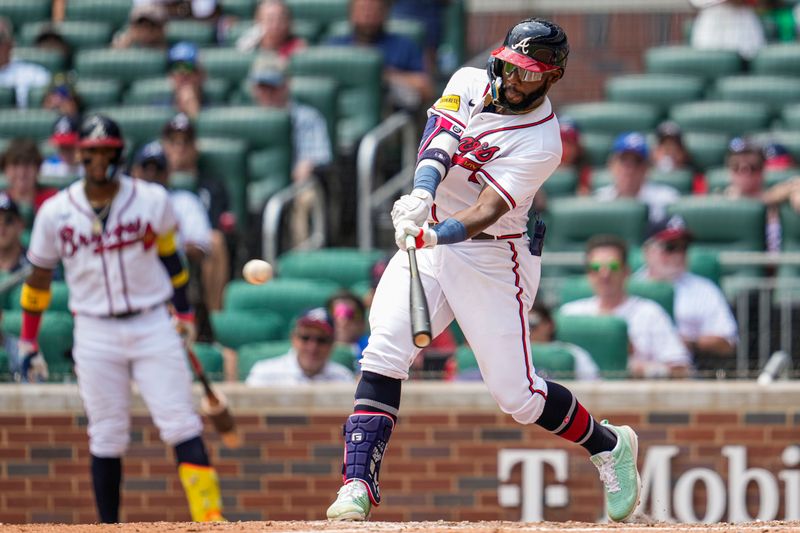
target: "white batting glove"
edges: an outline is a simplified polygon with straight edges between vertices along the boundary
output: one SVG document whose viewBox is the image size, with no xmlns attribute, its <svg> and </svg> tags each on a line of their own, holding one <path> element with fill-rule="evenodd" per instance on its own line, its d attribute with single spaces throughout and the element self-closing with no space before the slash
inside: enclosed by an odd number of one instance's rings
<svg viewBox="0 0 800 533">
<path fill-rule="evenodd" d="M 428 228 L 419 226 L 408 220 L 406 221 L 401 221 L 396 228 L 395 235 L 395 240 L 399 250 L 407 251 L 407 245 L 406 241 L 408 236 L 413 236 L 415 239 L 415 248 L 419 249 L 424 248 L 432 248 L 437 244 L 438 238 L 437 234 L 432 230 Z"/>
<path fill-rule="evenodd" d="M 400 221 L 410 220 L 417 226 L 421 226 L 427 221 L 430 210 L 433 203 L 433 197 L 429 192 L 422 189 L 414 189 L 410 194 L 404 195 L 394 203 L 391 213 L 393 224 L 396 230 Z"/>
<path fill-rule="evenodd" d="M 36 345 L 28 341 L 20 340 L 18 343 L 19 356 L 21 357 L 20 381 L 26 381 L 31 383 L 46 382 L 49 376 L 48 366 L 44 357 Z"/>
</svg>

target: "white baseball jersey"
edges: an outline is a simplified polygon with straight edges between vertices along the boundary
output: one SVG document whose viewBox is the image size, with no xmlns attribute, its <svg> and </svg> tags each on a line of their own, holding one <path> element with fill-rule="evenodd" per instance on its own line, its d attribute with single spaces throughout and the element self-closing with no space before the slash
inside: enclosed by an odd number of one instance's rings
<svg viewBox="0 0 800 533">
<path fill-rule="evenodd" d="M 432 214 L 433 222 L 441 221 L 474 204 L 485 185 L 491 186 L 506 202 L 511 210 L 484 231 L 495 236 L 527 232 L 528 215 L 534 196 L 544 182 L 560 164 L 562 152 L 558 122 L 547 97 L 539 107 L 530 113 L 519 115 L 484 112 L 484 102 L 489 86 L 485 70 L 467 67 L 461 69 L 454 74 L 441 97 L 429 111 L 429 115 L 438 115 L 450 121 L 463 131 L 459 145 L 452 159 L 452 166 L 438 188 Z"/>
<path fill-rule="evenodd" d="M 113 199 L 104 231 L 96 232 L 96 216 L 84 192 L 84 180 L 77 181 L 45 202 L 36 216 L 30 242 L 28 257 L 31 263 L 42 268 L 54 269 L 60 261 L 64 264 L 65 280 L 69 288 L 69 308 L 74 313 L 101 317 L 127 313 L 150 308 L 167 301 L 171 296 L 173 291 L 170 279 L 157 254 L 156 237 L 175 229 L 176 221 L 167 192 L 161 185 L 147 183 L 121 175 L 119 192 Z"/>
</svg>

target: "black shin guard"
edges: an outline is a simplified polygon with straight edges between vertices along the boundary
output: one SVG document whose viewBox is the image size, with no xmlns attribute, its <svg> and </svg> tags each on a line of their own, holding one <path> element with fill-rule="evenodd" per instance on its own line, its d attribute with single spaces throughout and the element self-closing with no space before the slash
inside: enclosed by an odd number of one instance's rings
<svg viewBox="0 0 800 533">
<path fill-rule="evenodd" d="M 119 523 L 120 490 L 122 478 L 122 465 L 121 458 L 102 458 L 91 455 L 91 470 L 95 499 L 100 523 Z"/>
<path fill-rule="evenodd" d="M 202 438 L 198 436 L 178 444 L 174 448 L 177 463 L 186 463 L 201 466 L 210 466 L 210 462 Z"/>
</svg>

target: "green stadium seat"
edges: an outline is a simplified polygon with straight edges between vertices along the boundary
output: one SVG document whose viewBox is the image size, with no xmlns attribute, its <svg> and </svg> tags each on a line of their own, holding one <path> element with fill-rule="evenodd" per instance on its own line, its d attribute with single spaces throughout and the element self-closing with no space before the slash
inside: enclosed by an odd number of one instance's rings
<svg viewBox="0 0 800 533">
<path fill-rule="evenodd" d="M 661 171 L 654 168 L 651 168 L 646 179 L 650 182 L 668 185 L 676 189 L 682 194 L 691 194 L 693 178 L 693 172 L 688 169 L 682 169 L 670 171 Z M 595 190 L 612 182 L 612 177 L 610 172 L 606 167 L 593 171 L 591 181 L 592 189 Z"/>
<path fill-rule="evenodd" d="M 48 49 L 32 47 L 14 47 L 12 54 L 14 59 L 21 60 L 37 64 L 43 67 L 52 73 L 57 73 L 63 71 L 66 65 L 65 57 L 58 51 L 52 49 Z"/>
<path fill-rule="evenodd" d="M 595 166 L 602 166 L 606 165 L 609 154 L 616 136 L 615 134 L 603 133 L 586 132 L 581 134 L 580 142 L 590 165 Z"/>
<path fill-rule="evenodd" d="M 761 49 L 751 63 L 750 67 L 752 72 L 756 74 L 768 74 L 780 76 L 800 76 L 800 43 L 775 43 L 767 46 Z"/>
<path fill-rule="evenodd" d="M 575 371 L 575 360 L 571 352 L 561 343 L 555 342 L 551 343 L 531 343 L 532 360 L 537 374 L 543 377 L 561 379 L 573 379 Z"/>
<path fill-rule="evenodd" d="M 678 214 L 682 216 L 693 235 L 695 244 L 710 249 L 720 251 L 763 251 L 765 247 L 765 207 L 760 201 L 748 199 L 732 200 L 716 196 L 684 197 L 668 208 L 669 214 Z"/>
<path fill-rule="evenodd" d="M 281 255 L 278 260 L 278 275 L 283 279 L 290 278 L 294 279 L 325 280 L 333 282 L 344 288 L 350 287 L 356 283 L 371 280 L 371 269 L 374 263 L 385 255 L 382 251 L 377 250 L 365 252 L 354 248 L 326 248 L 317 250 L 287 252 Z"/>
<path fill-rule="evenodd" d="M 278 313 L 288 322 L 290 328 L 296 316 L 308 308 L 324 306 L 328 298 L 339 289 L 338 283 L 319 280 L 289 279 L 276 278 L 269 283 L 258 286 L 251 285 L 244 281 L 236 280 L 229 282 L 225 289 L 224 302 L 224 309 L 231 311 L 248 311 L 255 312 L 270 311 Z"/>
<path fill-rule="evenodd" d="M 66 20 L 76 20 L 103 21 L 109 23 L 115 28 L 120 28 L 128 19 L 133 4 L 132 0 L 68 0 L 66 3 Z"/>
<path fill-rule="evenodd" d="M 769 109 L 765 104 L 753 102 L 711 101 L 699 102 L 675 105 L 671 110 L 670 115 L 686 132 L 698 132 L 721 133 L 731 136 L 742 135 L 765 129 L 769 122 Z"/>
<path fill-rule="evenodd" d="M 455 355 L 458 371 L 460 373 L 478 368 L 478 364 L 475 358 L 474 353 L 470 347 L 466 345 L 462 345 L 457 348 Z"/>
<path fill-rule="evenodd" d="M 193 344 L 192 348 L 206 374 L 210 379 L 220 381 L 223 377 L 223 359 L 221 351 L 213 344 L 197 342 Z"/>
<path fill-rule="evenodd" d="M 252 18 L 258 0 L 222 0 L 221 2 L 222 12 L 226 14 L 235 16 L 239 18 Z"/>
<path fill-rule="evenodd" d="M 653 74 L 635 74 L 608 79 L 606 83 L 606 96 L 609 101 L 649 104 L 658 107 L 663 114 L 670 106 L 680 103 L 689 102 L 702 99 L 703 95 L 704 84 L 701 78 L 690 76 Z"/>
<path fill-rule="evenodd" d="M 28 46 L 33 46 L 36 38 L 43 28 L 53 26 L 75 51 L 83 49 L 107 47 L 112 38 L 113 28 L 108 22 L 98 21 L 79 21 L 67 20 L 54 25 L 47 21 L 27 23 L 22 29 L 19 39 L 21 44 Z"/>
<path fill-rule="evenodd" d="M 92 110 L 106 115 L 118 122 L 124 137 L 131 140 L 137 145 L 159 138 L 163 127 L 176 113 L 172 108 L 156 106 L 131 106 L 123 107 L 116 106 L 99 108 Z"/>
<path fill-rule="evenodd" d="M 278 357 L 286 354 L 291 347 L 291 342 L 284 340 L 276 340 L 278 341 L 251 343 L 242 345 L 238 351 L 238 359 L 237 363 L 239 379 L 243 381 L 246 380 L 253 366 L 258 362 L 262 360 Z"/>
<path fill-rule="evenodd" d="M 656 302 L 672 317 L 674 317 L 674 290 L 671 284 L 638 279 L 628 279 L 627 288 L 629 294 L 652 300 Z M 585 275 L 579 277 L 570 279 L 561 285 L 560 298 L 560 305 L 580 299 L 592 297 L 593 293 L 588 279 Z"/>
<path fill-rule="evenodd" d="M 354 372 L 356 368 L 356 363 L 355 356 L 351 347 L 340 345 L 334 345 L 331 354 L 330 360 L 344 366 Z"/>
<path fill-rule="evenodd" d="M 796 253 L 800 251 L 800 215 L 788 203 L 784 203 L 780 208 L 780 220 L 782 233 L 781 238 L 781 249 L 786 252 L 792 252 Z M 779 272 L 779 276 L 783 278 L 790 278 L 796 281 L 800 276 L 800 267 L 792 265 L 785 265 L 780 267 Z M 795 284 L 794 291 L 797 289 Z"/>
<path fill-rule="evenodd" d="M 39 337 L 39 344 L 48 366 L 50 376 L 49 381 L 61 381 L 72 374 L 72 362 L 70 358 L 70 354 L 73 344 L 73 317 L 69 312 L 48 311 L 43 314 Z M 3 313 L 2 330 L 7 333 L 19 337 L 21 326 L 22 311 L 8 311 Z"/>
<path fill-rule="evenodd" d="M 0 348 L 0 383 L 5 382 L 12 381 L 13 377 L 9 375 L 9 360 L 8 355 L 6 351 Z"/>
<path fill-rule="evenodd" d="M 645 54 L 646 73 L 670 74 L 698 76 L 707 79 L 711 79 L 740 72 L 743 68 L 743 63 L 736 51 L 718 50 L 703 50 L 695 49 L 689 46 L 662 46 L 648 49 Z"/>
<path fill-rule="evenodd" d="M 561 108 L 559 115 L 571 117 L 583 132 L 590 132 L 612 134 L 618 134 L 623 132 L 634 131 L 646 132 L 655 128 L 660 117 L 656 107 L 645 104 L 621 102 L 594 102 L 568 105 Z"/>
<path fill-rule="evenodd" d="M 627 376 L 628 348 L 627 323 L 623 319 L 612 316 L 570 316 L 556 313 L 555 319 L 556 327 L 556 339 L 563 342 L 573 343 L 583 348 L 590 353 L 604 377 L 613 378 L 619 378 Z"/>
<path fill-rule="evenodd" d="M 337 135 L 339 147 L 347 151 L 352 150 L 360 138 L 380 122 L 382 99 L 382 56 L 378 51 L 370 49 L 359 49 L 355 55 L 350 47 L 341 47 L 319 46 L 296 52 L 290 59 L 290 69 L 293 75 L 310 75 L 330 77 L 336 81 L 339 89 L 337 110 L 339 119 Z"/>
<path fill-rule="evenodd" d="M 62 281 L 53 281 L 51 284 L 51 301 L 49 306 L 47 312 L 69 312 L 68 301 L 68 289 L 66 283 Z M 9 292 L 7 304 L 9 310 L 21 310 L 20 297 L 22 287 L 21 283 Z"/>
<path fill-rule="evenodd" d="M 684 141 L 684 145 L 691 156 L 693 164 L 704 170 L 723 164 L 728 150 L 729 136 L 725 134 L 717 133 L 691 132 L 685 132 L 683 136 Z"/>
<path fill-rule="evenodd" d="M 241 140 L 228 138 L 216 138 L 202 137 L 197 140 L 200 156 L 199 164 L 209 175 L 216 176 L 225 183 L 233 211 L 236 215 L 239 229 L 244 231 L 247 221 L 246 194 L 248 181 L 246 165 L 247 143 Z"/>
<path fill-rule="evenodd" d="M 224 79 L 234 86 L 247 77 L 252 61 L 256 56 L 256 52 L 242 52 L 232 47 L 215 47 L 211 48 L 203 48 L 200 52 L 200 62 L 206 72 L 208 77 Z"/>
<path fill-rule="evenodd" d="M 54 111 L 39 109 L 28 109 L 24 110 L 12 109 L 0 109 L 0 137 L 4 138 L 23 137 L 28 137 L 38 141 L 49 138 L 52 127 L 58 116 Z"/>
<path fill-rule="evenodd" d="M 287 0 L 286 3 L 289 7 L 292 13 L 294 19 L 314 20 L 321 24 L 326 25 L 333 21 L 348 19 L 348 8 L 349 0 Z"/>
<path fill-rule="evenodd" d="M 795 130 L 800 130 L 800 104 L 795 104 L 793 105 L 789 105 L 784 108 L 782 115 L 782 119 L 786 127 Z"/>
<path fill-rule="evenodd" d="M 422 50 L 425 45 L 425 28 L 423 24 L 418 21 L 409 19 L 389 19 L 386 24 L 386 32 L 404 36 L 412 40 Z M 320 42 L 324 43 L 329 38 L 347 35 L 351 33 L 351 27 L 348 20 L 339 20 L 330 23 L 325 35 Z"/>
<path fill-rule="evenodd" d="M 129 105 L 162 105 L 166 102 L 171 102 L 173 91 L 170 79 L 166 77 L 140 79 L 133 82 L 124 97 L 124 104 Z M 203 84 L 203 93 L 207 103 L 211 105 L 218 105 L 223 104 L 227 101 L 228 85 L 227 80 L 208 78 Z"/>
<path fill-rule="evenodd" d="M 313 107 L 322 114 L 325 119 L 332 147 L 337 147 L 337 128 L 338 114 L 337 110 L 338 88 L 335 80 L 323 77 L 301 76 L 294 76 L 290 82 L 290 98 L 295 101 Z"/>
<path fill-rule="evenodd" d="M 570 167 L 560 167 L 543 183 L 542 188 L 547 195 L 548 199 L 575 195 L 579 177 L 577 169 Z"/>
<path fill-rule="evenodd" d="M 102 49 L 98 50 L 83 50 L 78 52 L 75 57 L 75 67 L 80 77 L 87 77 L 116 79 L 125 85 L 142 78 L 162 76 L 166 73 L 166 53 L 161 51 L 140 49 Z"/>
<path fill-rule="evenodd" d="M 52 8 L 52 0 L 3 0 L 0 4 L 0 15 L 9 19 L 14 28 L 15 33 L 18 33 L 23 24 L 50 19 Z"/>
<path fill-rule="evenodd" d="M 545 244 L 545 250 L 564 251 L 582 251 L 588 238 L 596 234 L 605 233 L 616 234 L 623 238 L 631 245 L 638 245 L 642 240 L 647 222 L 647 206 L 635 200 L 623 199 L 607 202 L 600 202 L 592 198 L 557 198 L 550 202 L 550 217 Z"/>
<path fill-rule="evenodd" d="M 16 93 L 14 88 L 4 87 L 0 87 L 0 107 L 5 108 L 12 108 L 16 106 Z"/>
<path fill-rule="evenodd" d="M 286 337 L 287 331 L 287 322 L 280 314 L 261 309 L 256 312 L 252 311 L 227 309 L 219 312 L 211 312 L 211 322 L 217 342 L 223 346 L 237 349 L 243 345 L 249 343 L 279 340 Z"/>
<path fill-rule="evenodd" d="M 167 42 L 171 45 L 181 41 L 186 41 L 191 42 L 198 46 L 202 46 L 213 45 L 216 40 L 216 28 L 212 23 L 203 21 L 187 19 L 189 20 L 172 20 L 167 24 L 166 31 Z"/>
<path fill-rule="evenodd" d="M 763 75 L 745 75 L 720 78 L 716 81 L 714 89 L 715 96 L 723 100 L 756 102 L 766 104 L 774 114 L 779 114 L 783 107 L 788 104 L 800 102 L 800 79 L 787 77 Z"/>
<path fill-rule="evenodd" d="M 121 85 L 118 81 L 111 79 L 91 79 L 83 78 L 76 81 L 75 89 L 80 98 L 82 104 L 87 108 L 93 108 L 116 105 L 120 102 L 121 94 Z M 39 87 L 31 90 L 29 98 L 33 105 L 40 105 L 43 101 L 47 93 L 48 87 Z"/>
</svg>

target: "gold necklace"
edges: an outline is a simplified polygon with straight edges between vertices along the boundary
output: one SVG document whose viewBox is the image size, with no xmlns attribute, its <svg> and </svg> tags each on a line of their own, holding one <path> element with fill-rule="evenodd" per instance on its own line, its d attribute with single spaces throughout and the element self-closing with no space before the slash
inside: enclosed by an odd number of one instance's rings
<svg viewBox="0 0 800 533">
<path fill-rule="evenodd" d="M 92 223 L 92 231 L 94 235 L 100 235 L 103 230 L 102 220 L 107 216 L 110 210 L 111 204 L 110 200 L 99 212 L 95 212 L 95 217 Z"/>
</svg>

